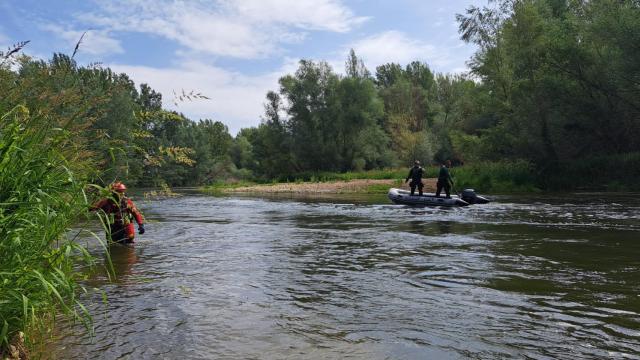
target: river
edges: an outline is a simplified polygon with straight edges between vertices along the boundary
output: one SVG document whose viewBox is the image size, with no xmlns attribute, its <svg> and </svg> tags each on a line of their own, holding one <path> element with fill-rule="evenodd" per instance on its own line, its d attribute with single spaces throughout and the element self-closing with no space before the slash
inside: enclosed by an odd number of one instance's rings
<svg viewBox="0 0 640 360">
<path fill-rule="evenodd" d="M 189 194 L 176 198 L 140 202 L 149 223 L 134 248 L 113 247 L 111 257 L 118 278 L 110 283 L 99 270 L 84 285 L 96 289 L 86 297 L 95 322 L 95 336 L 89 337 L 79 325 L 61 325 L 59 339 L 50 347 L 48 356 L 62 359 L 115 358 L 150 359 L 502 359 L 640 358 L 640 194 L 594 194 L 497 196 L 493 203 L 462 208 L 414 208 L 390 204 L 384 197 L 360 197 L 308 199 L 291 198 L 223 197 Z"/>
</svg>

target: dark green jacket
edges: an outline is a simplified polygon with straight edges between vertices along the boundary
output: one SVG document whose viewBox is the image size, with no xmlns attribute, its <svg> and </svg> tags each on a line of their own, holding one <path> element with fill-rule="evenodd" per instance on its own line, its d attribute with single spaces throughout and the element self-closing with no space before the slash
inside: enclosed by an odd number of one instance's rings
<svg viewBox="0 0 640 360">
<path fill-rule="evenodd" d="M 453 180 L 449 172 L 449 170 L 444 164 L 440 169 L 438 179 L 439 182 L 444 182 L 444 183 L 448 182 L 453 183 Z"/>
<path fill-rule="evenodd" d="M 412 182 L 417 183 L 421 181 L 422 179 L 423 173 L 424 171 L 422 167 L 418 166 L 413 166 L 410 170 L 405 182 L 409 180 L 411 178 Z"/>
</svg>

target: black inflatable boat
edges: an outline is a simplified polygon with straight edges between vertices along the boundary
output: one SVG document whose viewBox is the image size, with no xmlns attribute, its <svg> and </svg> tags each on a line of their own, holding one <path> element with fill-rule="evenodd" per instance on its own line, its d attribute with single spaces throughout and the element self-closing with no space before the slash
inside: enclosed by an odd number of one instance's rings
<svg viewBox="0 0 640 360">
<path fill-rule="evenodd" d="M 490 200 L 482 196 L 477 195 L 473 189 L 466 189 L 461 192 L 460 195 L 452 195 L 451 198 L 447 198 L 443 195 L 437 197 L 432 193 L 425 193 L 421 196 L 416 194 L 412 196 L 409 191 L 395 188 L 391 188 L 388 193 L 388 196 L 390 200 L 397 204 L 424 206 L 466 206 L 472 204 L 481 204 L 488 203 Z"/>
</svg>

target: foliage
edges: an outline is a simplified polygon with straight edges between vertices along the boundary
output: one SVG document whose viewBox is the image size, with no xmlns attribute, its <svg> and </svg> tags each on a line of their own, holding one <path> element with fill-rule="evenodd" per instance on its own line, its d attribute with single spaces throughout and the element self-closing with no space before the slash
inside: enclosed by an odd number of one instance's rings
<svg viewBox="0 0 640 360">
<path fill-rule="evenodd" d="M 456 164 L 470 164 L 486 161 L 527 161 L 540 170 L 531 176 L 540 177 L 551 169 L 566 169 L 560 165 L 600 156 L 614 156 L 640 151 L 640 66 L 640 53 L 636 45 L 640 40 L 640 9 L 635 1 L 490 0 L 485 7 L 472 6 L 458 17 L 461 38 L 478 46 L 470 62 L 471 74 L 436 74 L 427 64 L 415 61 L 405 65 L 393 63 L 381 64 L 372 74 L 352 49 L 346 61 L 344 75 L 336 74 L 327 63 L 301 60 L 295 73 L 281 77 L 279 90 L 267 92 L 263 122 L 232 137 L 223 123 L 211 120 L 196 122 L 162 107 L 162 96 L 144 83 L 137 89 L 128 77 L 97 66 L 78 67 L 73 58 L 57 54 L 48 62 L 14 56 L 27 42 L 18 43 L 0 58 L 15 65 L 1 67 L 0 82 L 14 89 L 0 101 L 4 109 L 20 104 L 68 119 L 84 129 L 77 141 L 86 144 L 97 164 L 96 181 L 103 184 L 123 178 L 131 185 L 195 185 L 238 179 L 264 181 L 280 178 L 295 178 L 299 173 L 359 171 L 409 165 L 417 159 L 428 165 L 450 159 Z M 174 94 L 174 101 L 209 100 L 203 93 L 180 91 Z M 80 107 L 48 105 L 62 100 Z"/>
<path fill-rule="evenodd" d="M 88 313 L 75 297 L 77 275 L 73 266 L 79 256 L 90 261 L 88 253 L 71 238 L 67 237 L 67 229 L 88 207 L 83 193 L 84 179 L 80 177 L 86 164 L 76 153 L 77 146 L 67 141 L 75 129 L 58 127 L 53 116 L 40 114 L 34 115 L 24 106 L 18 106 L 3 114 L 0 124 L 0 239 L 0 333 L 0 349 L 8 345 L 11 338 L 20 330 L 40 326 L 44 320 L 43 314 L 51 314 L 61 309 L 65 314 L 89 321 Z"/>
<path fill-rule="evenodd" d="M 383 114 L 383 103 L 378 99 L 376 89 L 365 68 L 352 52 L 351 59 L 346 63 L 351 76 L 341 77 L 335 74 L 327 63 L 302 60 L 295 74 L 280 78 L 280 93 L 268 92 L 264 122 L 257 128 L 243 130 L 238 138 L 246 139 L 249 143 L 244 145 L 245 153 L 243 161 L 239 153 L 235 157 L 237 166 L 242 166 L 242 161 L 265 178 L 288 176 L 304 171 L 345 171 L 353 169 L 369 169 L 392 165 L 393 157 L 388 148 L 388 137 L 379 124 Z M 253 152 L 253 161 L 249 160 L 248 148 Z M 282 105 L 285 99 L 287 106 Z"/>
<path fill-rule="evenodd" d="M 515 192 L 528 192 L 537 190 L 535 179 L 535 172 L 533 167 L 530 163 L 522 160 L 518 161 L 482 162 L 451 168 L 451 174 L 454 180 L 454 191 L 461 191 L 466 188 L 471 188 L 477 191 L 498 193 Z"/>
<path fill-rule="evenodd" d="M 529 159 L 536 164 L 554 167 L 558 164 L 587 157 L 632 152 L 639 150 L 640 121 L 640 90 L 638 86 L 640 53 L 634 45 L 640 38 L 640 9 L 635 2 L 606 0 L 584 2 L 574 1 L 564 2 L 547 0 L 511 1 L 498 1 L 495 8 L 470 8 L 466 16 L 459 16 L 462 38 L 475 43 L 480 47 L 472 62 L 472 69 L 492 93 L 493 110 L 498 123 L 483 141 L 487 148 L 508 157 Z"/>
<path fill-rule="evenodd" d="M 556 168 L 548 168 L 540 177 L 540 182 L 543 187 L 554 190 L 573 189 L 579 188 L 618 191 L 637 191 L 638 187 L 638 180 L 640 177 L 640 153 L 627 153 L 613 155 L 592 157 L 581 159 L 577 159 L 570 162 L 558 164 Z"/>
<path fill-rule="evenodd" d="M 0 233 L 0 354 L 19 330 L 38 328 L 60 312 L 87 322 L 91 319 L 76 298 L 78 274 L 76 266 L 79 258 L 91 262 L 91 257 L 69 234 L 70 226 L 86 216 L 89 200 L 84 191 L 88 182 L 95 181 L 106 183 L 123 178 L 129 185 L 144 184 L 172 184 L 199 183 L 231 173 L 243 173 L 232 164 L 228 154 L 232 139 L 226 127 L 219 122 L 205 121 L 194 123 L 179 114 L 162 110 L 161 95 L 143 84 L 138 92 L 126 75 L 95 67 L 79 67 L 71 57 L 55 54 L 50 61 L 36 61 L 11 51 L 1 56 L 7 62 L 0 66 Z M 27 332 L 27 342 L 33 337 L 31 332 Z"/>
<path fill-rule="evenodd" d="M 68 233 L 69 227 L 86 213 L 87 199 L 83 192 L 87 180 L 95 175 L 94 154 L 87 150 L 88 142 L 85 135 L 93 122 L 100 116 L 100 109 L 108 100 L 108 94 L 98 94 L 83 86 L 85 79 L 78 73 L 72 58 L 56 55 L 50 62 L 34 61 L 24 56 L 12 56 L 10 63 L 0 67 L 0 348 L 0 355 L 21 330 L 32 330 L 48 325 L 58 312 L 83 321 L 87 326 L 90 318 L 84 307 L 76 298 L 78 274 L 74 267 L 79 258 L 90 263 L 92 258 Z M 27 332 L 26 337 L 27 343 L 33 339 L 34 332 Z"/>
<path fill-rule="evenodd" d="M 303 172 L 292 175 L 288 177 L 281 177 L 277 180 L 281 182 L 292 182 L 305 181 L 316 182 L 339 181 L 346 181 L 360 179 L 404 179 L 407 172 L 405 169 L 380 169 L 376 170 L 363 171 L 333 172 Z"/>
</svg>

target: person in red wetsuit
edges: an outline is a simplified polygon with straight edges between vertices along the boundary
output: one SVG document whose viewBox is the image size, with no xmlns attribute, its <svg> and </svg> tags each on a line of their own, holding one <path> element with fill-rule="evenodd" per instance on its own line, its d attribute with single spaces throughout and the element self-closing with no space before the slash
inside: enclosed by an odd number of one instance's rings
<svg viewBox="0 0 640 360">
<path fill-rule="evenodd" d="M 138 225 L 139 234 L 144 234 L 145 230 L 144 225 L 144 218 L 135 205 L 132 200 L 125 196 L 126 187 L 122 182 L 117 182 L 111 185 L 112 196 L 101 200 L 90 209 L 93 211 L 102 211 L 106 216 L 109 226 L 109 230 L 106 238 L 118 243 L 123 243 L 127 244 L 134 243 L 135 231 L 133 221 L 135 220 Z"/>
</svg>

